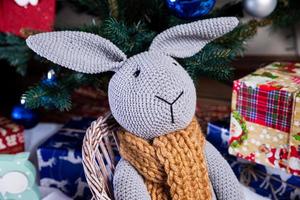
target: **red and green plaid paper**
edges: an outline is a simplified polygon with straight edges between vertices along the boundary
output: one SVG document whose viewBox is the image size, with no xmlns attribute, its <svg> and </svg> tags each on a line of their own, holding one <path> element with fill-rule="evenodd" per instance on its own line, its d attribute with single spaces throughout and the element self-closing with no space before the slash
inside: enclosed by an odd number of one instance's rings
<svg viewBox="0 0 300 200">
<path fill-rule="evenodd" d="M 229 153 L 238 157 L 267 166 L 281 169 L 294 175 L 300 176 L 300 82 L 300 63 L 287 63 L 275 62 L 248 75 L 234 82 L 232 104 L 232 110 L 230 130 L 229 149 Z"/>
<path fill-rule="evenodd" d="M 269 91 L 262 88 L 255 88 L 247 87 L 243 82 L 237 91 L 237 104 L 236 108 L 239 113 L 248 121 L 256 123 L 265 126 L 280 130 L 286 132 L 290 131 L 292 111 L 293 98 L 291 94 L 286 91 L 282 90 L 273 90 Z"/>
</svg>

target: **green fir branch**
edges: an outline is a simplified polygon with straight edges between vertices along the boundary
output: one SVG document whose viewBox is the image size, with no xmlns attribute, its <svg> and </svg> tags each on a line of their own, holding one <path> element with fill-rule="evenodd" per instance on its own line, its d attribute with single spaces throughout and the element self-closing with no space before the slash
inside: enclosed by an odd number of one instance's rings
<svg viewBox="0 0 300 200">
<path fill-rule="evenodd" d="M 156 33 L 148 29 L 145 24 L 141 22 L 135 25 L 129 26 L 126 25 L 125 22 L 119 22 L 112 18 L 110 18 L 106 20 L 102 23 L 100 35 L 106 38 L 112 42 L 117 46 L 126 54 L 129 56 L 131 56 L 145 50 L 150 44 Z"/>
<path fill-rule="evenodd" d="M 147 50 L 153 39 L 156 35 L 169 27 L 189 22 L 175 17 L 166 7 L 164 1 L 158 0 L 80 0 L 69 0 L 73 5 L 81 11 L 91 14 L 102 19 L 101 23 L 78 28 L 77 30 L 93 33 L 108 39 L 121 49 L 129 57 L 141 52 Z M 231 32 L 205 46 L 202 50 L 193 57 L 179 60 L 195 81 L 201 76 L 207 76 L 219 80 L 230 80 L 233 76 L 233 69 L 230 63 L 238 57 L 243 55 L 245 48 L 245 43 L 255 35 L 259 27 L 271 24 L 275 27 L 291 27 L 296 23 L 300 21 L 300 2 L 293 0 L 279 0 L 277 8 L 268 18 L 261 20 L 252 20 L 244 24 L 241 24 Z M 61 69 L 57 70 L 57 80 L 55 84 L 47 85 L 42 82 L 31 88 L 26 93 L 26 106 L 33 108 L 43 107 L 48 108 L 55 108 L 62 111 L 71 109 L 72 103 L 71 97 L 74 90 L 84 85 L 91 85 L 98 87 L 106 88 L 110 75 L 93 76 L 72 72 L 68 70 Z M 15 36 L 4 34 L 0 34 L 0 59 L 6 59 L 13 67 L 14 65 L 19 73 L 24 74 L 26 70 L 29 60 L 36 57 L 38 62 L 43 63 L 44 59 L 34 56 L 25 43 L 23 39 Z M 220 9 L 215 9 L 211 14 L 204 17 L 207 18 L 225 16 L 242 16 L 241 9 L 241 1 L 230 2 Z"/>
<path fill-rule="evenodd" d="M 279 1 L 275 11 L 267 18 L 273 21 L 273 27 L 276 28 L 291 28 L 296 24 L 300 22 L 300 1 L 294 0 L 283 0 Z"/>
<path fill-rule="evenodd" d="M 203 48 L 199 53 L 192 57 L 182 60 L 181 62 L 186 69 L 194 80 L 197 80 L 200 75 L 205 75 L 205 76 L 219 80 L 229 80 L 233 75 L 233 69 L 230 64 L 235 55 L 232 50 L 213 43 L 210 43 Z"/>
<path fill-rule="evenodd" d="M 32 54 L 31 50 L 27 47 L 25 42 L 23 39 L 13 35 L 9 34 L 0 33 L 0 59 L 3 59 L 7 61 L 10 65 L 15 67 L 16 68 L 16 72 L 23 76 L 27 75 L 26 74 L 27 68 L 27 64 L 30 60 L 32 58 Z"/>
<path fill-rule="evenodd" d="M 154 23 L 159 26 L 163 24 L 162 21 L 164 15 L 165 17 L 166 9 L 164 5 L 164 1 L 160 0 L 119 0 L 119 11 L 120 17 L 119 19 L 125 22 L 130 25 L 136 24 L 140 21 L 145 21 L 149 25 Z"/>
<path fill-rule="evenodd" d="M 110 16 L 110 12 L 109 5 L 107 1 L 108 0 L 69 0 L 70 4 L 71 2 L 78 12 L 81 12 L 89 14 L 100 17 L 101 18 L 107 18 Z"/>
<path fill-rule="evenodd" d="M 61 67 L 57 67 L 58 70 L 56 74 L 58 76 L 56 80 L 51 84 L 46 84 L 42 81 L 35 86 L 30 88 L 25 92 L 24 96 L 26 97 L 26 101 L 25 106 L 32 109 L 36 109 L 40 107 L 43 107 L 47 109 L 57 109 L 61 111 L 67 111 L 71 109 L 72 105 L 72 101 L 71 97 L 74 90 L 82 86 L 89 85 L 99 88 L 105 89 L 106 90 L 108 86 L 104 83 L 108 83 L 108 78 L 109 74 L 103 75 L 100 79 L 98 76 L 79 73 L 73 72 L 69 70 L 62 69 Z"/>
</svg>

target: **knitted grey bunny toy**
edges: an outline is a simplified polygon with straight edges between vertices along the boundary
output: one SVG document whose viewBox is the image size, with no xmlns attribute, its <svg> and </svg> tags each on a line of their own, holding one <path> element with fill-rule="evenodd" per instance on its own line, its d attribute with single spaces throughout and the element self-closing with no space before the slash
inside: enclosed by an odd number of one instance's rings
<svg viewBox="0 0 300 200">
<path fill-rule="evenodd" d="M 114 75 L 110 81 L 108 91 L 109 103 L 112 114 L 119 124 L 135 135 L 148 140 L 186 127 L 191 121 L 195 113 L 196 101 L 196 92 L 193 82 L 187 73 L 174 58 L 182 58 L 191 57 L 202 49 L 206 44 L 230 31 L 238 24 L 238 20 L 232 17 L 203 20 L 173 27 L 156 36 L 151 45 L 149 50 L 128 58 L 124 53 L 108 40 L 89 33 L 68 31 L 43 33 L 32 36 L 26 40 L 27 44 L 33 51 L 55 63 L 76 71 L 91 74 L 114 70 Z M 205 151 L 210 179 L 215 193 L 218 199 L 233 200 L 240 200 L 244 199 L 240 186 L 230 167 L 214 147 L 207 142 Z M 114 182 L 115 199 L 120 200 L 150 200 L 149 194 L 141 176 L 127 161 L 121 160 L 117 165 Z"/>
</svg>

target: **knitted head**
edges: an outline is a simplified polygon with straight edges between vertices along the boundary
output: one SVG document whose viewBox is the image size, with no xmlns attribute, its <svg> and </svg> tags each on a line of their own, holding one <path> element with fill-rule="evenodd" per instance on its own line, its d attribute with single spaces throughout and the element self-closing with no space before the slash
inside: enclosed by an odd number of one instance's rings
<svg viewBox="0 0 300 200">
<path fill-rule="evenodd" d="M 150 46 L 149 50 L 136 55 L 129 58 L 111 42 L 101 37 L 89 33 L 68 31 L 58 32 L 43 33 L 32 36 L 27 39 L 27 44 L 33 51 L 55 63 L 79 72 L 95 74 L 107 71 L 114 71 L 115 73 L 110 81 L 108 94 L 111 112 L 120 125 L 130 132 L 145 139 L 150 139 L 177 130 L 184 128 L 190 123 L 195 112 L 196 102 L 196 94 L 193 82 L 186 71 L 182 67 L 174 58 L 183 58 L 190 57 L 197 53 L 209 42 L 232 30 L 238 24 L 238 20 L 232 17 L 203 20 L 176 26 L 165 31 L 156 36 Z"/>
</svg>

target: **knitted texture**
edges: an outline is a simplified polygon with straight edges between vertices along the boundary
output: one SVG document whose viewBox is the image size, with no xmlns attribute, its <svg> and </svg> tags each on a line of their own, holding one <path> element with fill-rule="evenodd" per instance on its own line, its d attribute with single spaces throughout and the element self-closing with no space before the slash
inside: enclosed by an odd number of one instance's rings
<svg viewBox="0 0 300 200">
<path fill-rule="evenodd" d="M 126 59 L 126 55 L 112 43 L 108 40 L 100 37 L 94 34 L 82 32 L 74 31 L 61 31 L 59 32 L 50 32 L 42 33 L 29 37 L 26 41 L 27 45 L 34 51 L 41 56 L 46 58 L 54 63 L 61 65 L 70 69 L 75 69 L 79 72 L 90 73 L 97 73 L 105 71 L 110 71 L 117 70 L 123 60 L 124 61 Z"/>
<path fill-rule="evenodd" d="M 214 192 L 212 190 L 213 199 L 226 200 L 244 200 L 245 198 L 241 187 L 237 179 L 232 170 L 227 162 L 217 150 L 216 148 L 207 141 L 205 143 L 205 155 L 208 168 L 209 177 L 211 182 L 213 186 Z M 129 162 L 122 159 L 117 166 L 115 175 L 114 176 L 114 192 L 116 200 L 151 200 L 150 196 L 145 185 L 142 177 Z M 216 194 L 217 198 L 213 195 Z"/>
<path fill-rule="evenodd" d="M 120 140 L 120 152 L 123 158 L 131 163 L 144 178 L 152 200 L 166 200 L 170 199 L 175 200 L 207 200 L 211 199 L 211 195 L 210 183 L 204 155 L 204 147 L 205 139 L 199 127 L 197 120 L 194 118 L 187 128 L 155 138 L 152 145 L 147 141 L 132 134 L 125 131 L 119 132 L 118 136 Z"/>
<path fill-rule="evenodd" d="M 147 190 L 147 188 L 142 177 L 140 175 L 135 169 L 129 162 L 123 159 L 121 159 L 118 163 L 114 177 L 113 181 L 114 183 L 114 191 L 115 199 L 118 200 L 151 200 L 151 198 Z"/>
<path fill-rule="evenodd" d="M 209 176 L 213 186 L 215 192 L 218 200 L 244 200 L 245 198 L 242 188 L 239 182 L 228 163 L 222 156 L 214 146 L 208 142 L 206 142 L 205 154 L 207 163 L 209 170 Z"/>
<path fill-rule="evenodd" d="M 143 174 L 147 180 L 147 185 L 153 197 L 157 195 L 157 199 L 166 199 L 169 194 L 174 199 L 210 199 L 211 195 L 202 147 L 204 140 L 195 121 L 191 122 L 195 112 L 196 102 L 196 91 L 192 80 L 184 69 L 173 57 L 182 58 L 193 56 L 209 42 L 232 30 L 238 23 L 237 18 L 225 17 L 193 22 L 173 27 L 161 33 L 155 37 L 148 51 L 146 51 L 127 59 L 126 55 L 111 42 L 99 36 L 88 33 L 71 31 L 44 33 L 31 36 L 25 41 L 33 51 L 55 63 L 79 72 L 90 73 L 96 73 L 108 71 L 116 71 L 109 83 L 108 95 L 110 108 L 115 119 L 121 126 L 133 135 L 124 137 L 124 140 L 130 138 L 130 142 L 139 141 L 132 151 L 138 156 L 130 157 L 135 154 L 125 154 L 131 158 L 130 163 L 135 159 L 143 162 L 145 168 L 151 168 L 148 173 Z M 124 200 L 147 200 L 151 198 L 145 193 L 146 187 L 143 182 L 137 171 L 127 162 L 122 161 L 118 165 L 115 178 L 121 181 L 116 180 L 116 198 Z M 222 193 L 225 188 L 224 183 L 220 182 L 215 178 L 212 184 Z M 166 181 L 168 185 L 170 194 L 161 189 L 161 183 Z M 155 141 L 152 146 L 144 141 L 153 139 Z M 142 156 L 144 149 L 148 155 L 147 159 Z M 117 194 L 122 187 L 126 194 Z M 136 167 L 141 174 L 145 169 Z M 219 176 L 223 178 L 224 175 L 214 171 Z M 124 172 L 128 172 L 128 177 L 124 178 Z M 225 168 L 224 172 L 231 169 Z M 128 145 L 124 149 L 130 149 Z M 150 151 L 151 147 L 155 149 Z"/>
<path fill-rule="evenodd" d="M 228 17 L 224 18 L 222 17 L 220 18 L 210 19 L 193 22 L 188 24 L 178 25 L 166 30 L 157 36 L 155 38 L 150 46 L 150 50 L 158 51 L 163 52 L 167 55 L 174 57 L 183 58 L 192 56 L 201 50 L 206 44 L 232 30 L 239 22 L 235 17 Z"/>
<path fill-rule="evenodd" d="M 109 103 L 112 114 L 119 124 L 128 131 L 140 137 L 147 139 L 151 139 L 186 127 L 190 122 L 195 112 L 196 102 L 196 91 L 192 80 L 182 66 L 171 57 L 185 58 L 195 54 L 199 51 L 209 42 L 232 30 L 238 24 L 238 20 L 233 17 L 224 17 L 222 18 L 209 19 L 176 26 L 164 31 L 155 37 L 148 51 L 139 54 L 127 59 L 125 54 L 111 42 L 99 36 L 89 33 L 69 31 L 44 33 L 31 36 L 26 40 L 28 46 L 40 55 L 50 60 L 55 63 L 80 72 L 91 73 L 97 73 L 107 71 L 116 71 L 110 82 L 108 91 Z"/>
<path fill-rule="evenodd" d="M 195 113 L 196 101 L 196 92 L 193 81 L 185 70 L 173 58 L 153 52 L 144 52 L 126 60 L 123 67 L 113 76 L 109 83 L 108 92 L 109 103 L 112 114 L 120 125 L 128 131 L 140 137 L 147 139 L 151 139 L 186 127 L 191 121 Z M 139 76 L 135 78 L 134 73 L 139 70 Z"/>
</svg>

